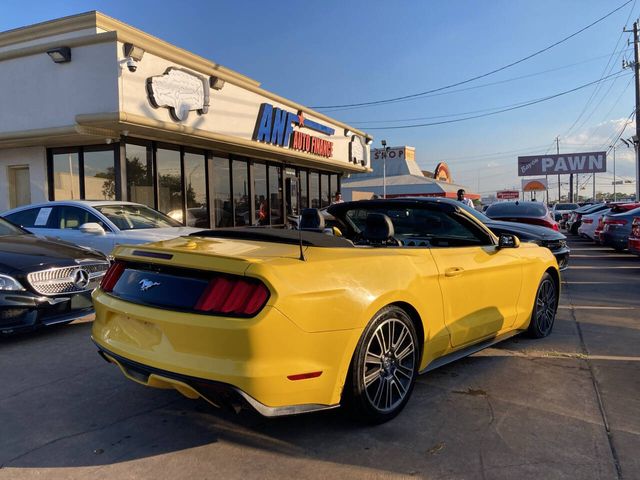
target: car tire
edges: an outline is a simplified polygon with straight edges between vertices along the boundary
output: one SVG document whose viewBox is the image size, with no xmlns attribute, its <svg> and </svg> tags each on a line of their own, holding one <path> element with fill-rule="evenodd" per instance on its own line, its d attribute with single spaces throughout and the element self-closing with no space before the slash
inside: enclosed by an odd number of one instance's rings
<svg viewBox="0 0 640 480">
<path fill-rule="evenodd" d="M 390 420 L 399 414 L 406 404 L 412 392 L 418 372 L 421 349 L 415 326 L 408 314 L 403 310 L 395 306 L 388 306 L 377 312 L 366 326 L 354 353 L 343 392 L 343 403 L 349 412 L 359 420 L 372 424 L 379 424 Z"/>
<path fill-rule="evenodd" d="M 542 278 L 536 292 L 530 323 L 527 331 L 527 335 L 533 338 L 542 338 L 547 336 L 552 332 L 558 305 L 558 293 L 556 283 L 549 273 L 545 273 Z"/>
</svg>

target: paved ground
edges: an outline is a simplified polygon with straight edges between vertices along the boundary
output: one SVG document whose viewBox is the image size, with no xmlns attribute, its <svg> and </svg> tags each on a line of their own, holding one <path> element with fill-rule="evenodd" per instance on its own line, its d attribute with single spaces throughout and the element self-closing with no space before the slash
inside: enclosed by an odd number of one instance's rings
<svg viewBox="0 0 640 480">
<path fill-rule="evenodd" d="M 420 378 L 407 409 L 394 421 L 376 428 L 359 426 L 337 411 L 269 421 L 248 413 L 238 415 L 221 412 L 200 401 L 185 400 L 177 392 L 148 389 L 125 380 L 116 369 L 100 359 L 88 339 L 91 324 L 82 323 L 0 341 L 0 480 L 41 479 L 169 479 L 338 478 L 538 479 L 640 479 L 640 258 L 596 248 L 585 241 L 573 240 L 572 267 L 564 274 L 564 291 L 555 330 L 549 338 L 539 341 L 517 338 Z"/>
</svg>

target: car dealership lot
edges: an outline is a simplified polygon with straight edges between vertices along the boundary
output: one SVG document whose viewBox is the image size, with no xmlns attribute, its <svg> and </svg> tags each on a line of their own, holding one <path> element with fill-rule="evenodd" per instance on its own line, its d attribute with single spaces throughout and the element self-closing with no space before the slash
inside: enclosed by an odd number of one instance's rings
<svg viewBox="0 0 640 480">
<path fill-rule="evenodd" d="M 550 337 L 537 341 L 518 337 L 419 378 L 408 408 L 395 420 L 377 427 L 360 427 L 337 411 L 271 420 L 246 412 L 237 415 L 215 409 L 204 402 L 184 399 L 176 392 L 144 388 L 126 380 L 116 368 L 100 359 L 89 339 L 90 323 L 84 322 L 0 341 L 0 479 L 54 478 L 331 478 L 335 477 L 368 478 L 640 478 L 640 356 L 640 298 L 633 294 L 640 286 L 640 258 L 574 239 L 569 270 L 563 273 L 564 289 L 555 329 Z"/>
</svg>

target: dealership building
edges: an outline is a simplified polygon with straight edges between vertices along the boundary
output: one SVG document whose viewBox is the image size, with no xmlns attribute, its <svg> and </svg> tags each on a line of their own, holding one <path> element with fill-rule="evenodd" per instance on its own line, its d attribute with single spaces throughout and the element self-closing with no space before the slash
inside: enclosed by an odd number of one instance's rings
<svg viewBox="0 0 640 480">
<path fill-rule="evenodd" d="M 170 44 L 98 12 L 90 12 L 0 33 L 0 90 L 4 93 L 0 114 L 0 212 L 24 204 L 55 200 L 81 199 L 124 200 L 144 203 L 192 226 L 221 227 L 261 224 L 282 225 L 302 208 L 327 206 L 340 186 L 343 175 L 370 172 L 369 146 L 373 140 L 365 133 L 261 88 L 257 81 Z"/>
</svg>

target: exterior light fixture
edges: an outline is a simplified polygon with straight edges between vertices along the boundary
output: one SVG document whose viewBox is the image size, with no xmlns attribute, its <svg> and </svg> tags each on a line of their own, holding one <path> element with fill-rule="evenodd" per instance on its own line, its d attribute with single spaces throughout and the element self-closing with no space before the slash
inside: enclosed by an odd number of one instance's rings
<svg viewBox="0 0 640 480">
<path fill-rule="evenodd" d="M 129 57 L 136 61 L 141 61 L 144 55 L 145 50 L 138 46 L 134 45 L 131 43 L 125 43 L 123 47 L 124 51 L 124 56 Z"/>
<path fill-rule="evenodd" d="M 71 48 L 64 46 L 63 47 L 59 47 L 51 49 L 46 52 L 55 63 L 66 63 L 71 61 Z"/>
<path fill-rule="evenodd" d="M 344 132 L 345 137 L 349 137 L 353 135 L 353 132 L 349 129 L 345 129 Z"/>
<path fill-rule="evenodd" d="M 220 90 L 224 87 L 225 83 L 225 80 L 215 76 L 211 76 L 210 79 L 210 87 L 214 89 L 215 90 Z"/>
<path fill-rule="evenodd" d="M 367 145 L 371 145 L 373 142 L 373 138 L 369 137 L 366 137 L 366 143 Z"/>
</svg>

